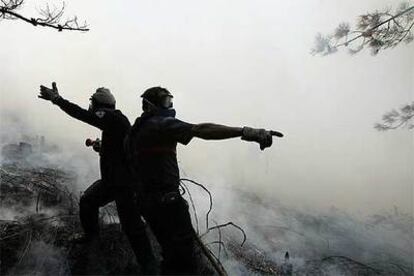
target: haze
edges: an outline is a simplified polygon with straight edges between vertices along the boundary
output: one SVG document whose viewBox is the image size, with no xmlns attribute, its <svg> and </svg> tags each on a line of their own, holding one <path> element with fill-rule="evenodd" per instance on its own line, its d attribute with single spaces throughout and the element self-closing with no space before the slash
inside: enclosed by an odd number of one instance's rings
<svg viewBox="0 0 414 276">
<path fill-rule="evenodd" d="M 110 88 L 117 99 L 117 105 L 133 122 L 140 113 L 140 95 L 147 88 L 160 85 L 169 89 L 174 95 L 174 103 L 179 118 L 192 123 L 213 122 L 236 126 L 264 127 L 282 131 L 287 137 L 273 141 L 275 146 L 261 153 L 257 144 L 249 144 L 238 139 L 217 142 L 194 140 L 188 146 L 179 148 L 179 159 L 183 174 L 209 185 L 219 185 L 243 189 L 281 201 L 318 208 L 336 207 L 357 212 L 368 213 L 396 207 L 412 214 L 414 147 L 414 132 L 404 129 L 378 133 L 373 127 L 385 112 L 414 100 L 414 44 L 402 45 L 372 57 L 368 50 L 351 57 L 345 50 L 327 57 L 311 56 L 315 34 L 331 32 L 342 21 L 354 23 L 357 16 L 366 12 L 395 6 L 397 1 L 349 1 L 341 0 L 264 1 L 220 0 L 200 1 L 86 1 L 74 0 L 67 3 L 66 15 L 75 15 L 87 21 L 91 29 L 88 33 L 58 32 L 17 21 L 0 21 L 1 47 L 0 56 L 1 132 L 12 132 L 5 123 L 11 114 L 21 117 L 33 133 L 46 135 L 51 141 L 68 145 L 87 159 L 98 163 L 95 154 L 83 146 L 84 138 L 99 136 L 99 131 L 70 118 L 56 107 L 37 98 L 39 84 L 49 85 L 56 80 L 61 95 L 87 108 L 89 98 L 96 88 L 103 86 Z M 30 0 L 21 12 L 31 17 L 44 2 Z M 83 189 L 91 184 L 85 180 Z"/>
</svg>

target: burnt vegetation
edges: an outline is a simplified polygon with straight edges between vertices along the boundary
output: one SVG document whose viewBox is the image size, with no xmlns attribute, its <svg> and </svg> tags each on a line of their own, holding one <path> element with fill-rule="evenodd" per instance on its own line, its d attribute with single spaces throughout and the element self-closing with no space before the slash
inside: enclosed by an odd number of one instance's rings
<svg viewBox="0 0 414 276">
<path fill-rule="evenodd" d="M 217 222 L 213 207 L 213 196 L 207 188 L 198 182 L 188 179 L 183 179 L 181 185 L 183 195 L 188 199 L 192 210 L 193 220 L 204 221 L 205 231 L 197 222 L 196 229 L 199 236 L 195 251 L 198 257 L 200 274 L 205 275 L 250 274 L 282 275 L 413 275 L 413 267 L 408 263 L 400 260 L 395 256 L 413 254 L 402 250 L 390 240 L 386 246 L 396 253 L 382 252 L 383 256 L 376 263 L 363 260 L 367 254 L 362 244 L 355 239 L 359 235 L 367 235 L 372 230 L 395 231 L 412 240 L 412 217 L 396 210 L 392 213 L 372 216 L 370 220 L 354 233 L 347 233 L 348 224 L 352 224 L 352 218 L 335 210 L 333 217 L 307 214 L 293 210 L 279 207 L 273 202 L 239 191 L 240 206 L 252 206 L 269 218 L 264 222 L 262 217 L 251 218 L 248 232 L 234 222 L 221 223 Z M 1 211 L 0 226 L 1 258 L 0 269 L 2 275 L 31 274 L 56 275 L 138 275 L 140 270 L 126 238 L 121 230 L 114 205 L 108 205 L 100 211 L 101 237 L 99 242 L 86 245 L 73 244 L 71 240 L 81 231 L 78 215 L 78 204 L 79 196 L 75 190 L 76 174 L 44 163 L 40 166 L 32 166 L 29 157 L 35 153 L 37 149 L 29 150 L 27 142 L 2 147 L 3 163 L 0 167 L 1 179 Z M 208 211 L 204 214 L 198 210 L 194 195 L 203 190 L 208 196 L 209 200 Z M 147 228 L 156 257 L 160 260 L 160 247 Z M 281 214 L 290 219 L 286 225 L 281 224 Z M 373 250 L 384 250 L 379 244 Z M 255 237 L 246 237 L 246 233 L 256 235 Z M 280 258 L 275 258 L 275 253 L 282 254 Z M 238 267 L 232 267 L 230 263 L 236 263 Z M 289 247 L 289 253 L 282 250 Z M 344 246 L 350 248 L 344 251 Z M 354 248 L 359 244 L 360 248 Z"/>
</svg>

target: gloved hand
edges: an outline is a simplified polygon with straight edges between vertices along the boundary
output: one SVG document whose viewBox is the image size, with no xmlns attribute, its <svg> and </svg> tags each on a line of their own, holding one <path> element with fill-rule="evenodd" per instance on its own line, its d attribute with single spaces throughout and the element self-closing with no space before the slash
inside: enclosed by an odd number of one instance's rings
<svg viewBox="0 0 414 276">
<path fill-rule="evenodd" d="M 283 137 L 283 134 L 279 132 L 275 131 L 268 130 L 262 129 L 258 129 L 247 127 L 243 127 L 242 135 L 241 138 L 242 140 L 256 142 L 260 144 L 260 149 L 263 150 L 268 147 L 272 146 L 272 136 Z"/>
<path fill-rule="evenodd" d="M 38 95 L 38 98 L 54 102 L 58 99 L 60 98 L 57 87 L 55 82 L 53 82 L 52 85 L 52 89 L 49 88 L 42 85 L 40 87 L 40 95 Z"/>
</svg>

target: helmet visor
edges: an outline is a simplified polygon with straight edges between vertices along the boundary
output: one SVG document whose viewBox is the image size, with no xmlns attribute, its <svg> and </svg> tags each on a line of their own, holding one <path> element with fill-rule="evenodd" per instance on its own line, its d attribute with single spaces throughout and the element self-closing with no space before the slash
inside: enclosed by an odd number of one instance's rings
<svg viewBox="0 0 414 276">
<path fill-rule="evenodd" d="M 173 97 L 171 95 L 167 95 L 163 97 L 161 101 L 161 104 L 163 108 L 172 108 L 173 106 Z"/>
</svg>

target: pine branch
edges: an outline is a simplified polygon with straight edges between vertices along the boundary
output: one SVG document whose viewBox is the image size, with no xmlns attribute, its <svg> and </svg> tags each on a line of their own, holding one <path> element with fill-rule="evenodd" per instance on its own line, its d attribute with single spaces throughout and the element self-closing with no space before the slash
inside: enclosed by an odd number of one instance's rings
<svg viewBox="0 0 414 276">
<path fill-rule="evenodd" d="M 359 16 L 359 21 L 355 29 L 352 29 L 348 23 L 342 23 L 338 26 L 333 34 L 325 35 L 317 34 L 315 46 L 310 53 L 325 55 L 333 53 L 342 47 L 348 48 L 352 55 L 367 47 L 371 48 L 373 54 L 375 55 L 381 50 L 395 47 L 402 42 L 408 43 L 414 40 L 412 32 L 414 25 L 414 6 L 403 5 L 393 14 L 389 11 L 380 12 L 378 11 Z M 359 44 L 355 44 L 359 41 Z"/>
<path fill-rule="evenodd" d="M 412 104 L 407 104 L 401 107 L 400 107 L 399 111 L 395 110 L 395 109 L 391 111 L 384 114 L 382 118 L 382 123 L 377 123 L 373 126 L 379 131 L 384 131 L 397 129 L 402 128 L 414 129 L 414 102 L 410 103 Z"/>
<path fill-rule="evenodd" d="M 414 10 L 414 6 L 411 6 L 411 7 L 403 11 L 396 15 L 395 15 L 384 21 L 379 23 L 373 27 L 357 36 L 342 43 L 335 45 L 335 47 L 347 46 L 354 41 L 362 37 L 371 36 L 373 32 L 379 28 L 380 27 L 392 21 L 396 22 L 395 19 L 413 10 Z M 412 25 L 411 26 L 408 31 L 411 29 Z"/>
</svg>

